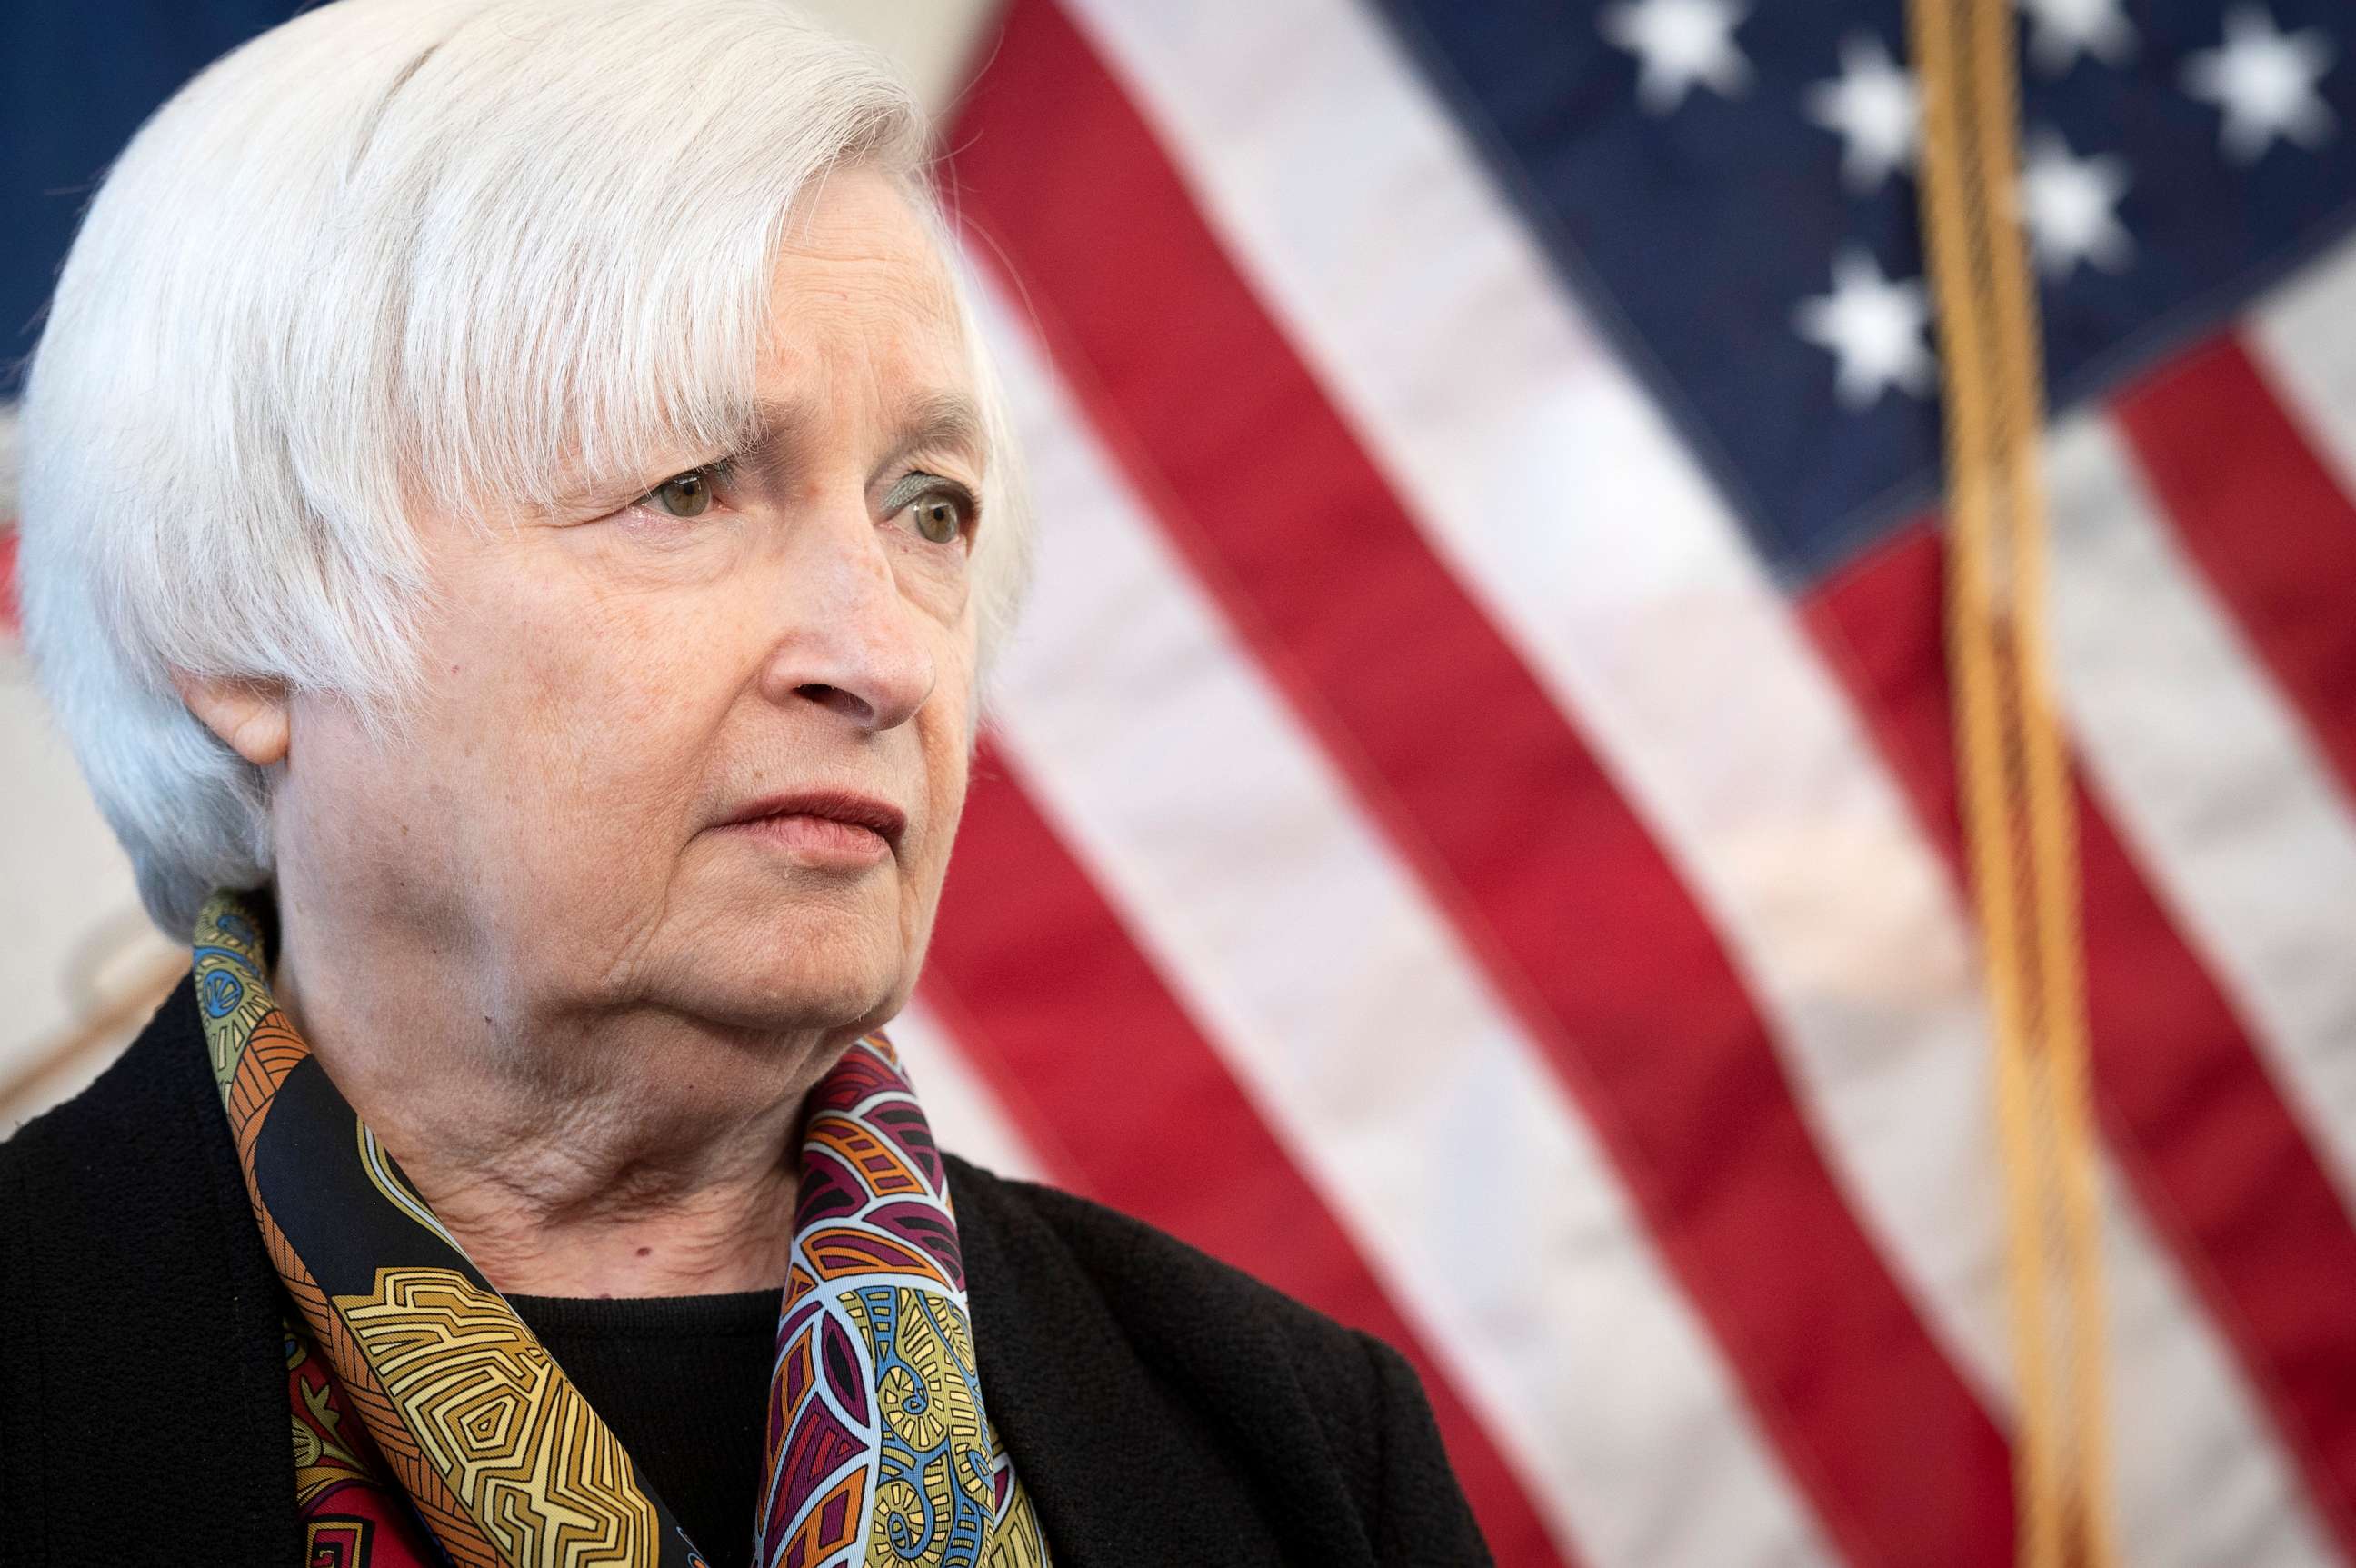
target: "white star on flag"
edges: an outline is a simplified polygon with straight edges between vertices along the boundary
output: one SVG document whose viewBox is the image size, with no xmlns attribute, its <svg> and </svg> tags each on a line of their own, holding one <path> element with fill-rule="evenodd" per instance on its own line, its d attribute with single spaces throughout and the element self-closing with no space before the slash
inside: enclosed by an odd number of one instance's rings
<svg viewBox="0 0 2356 1568">
<path fill-rule="evenodd" d="M 1935 366 L 1923 332 L 1930 317 L 1927 298 L 1921 280 L 1890 281 L 1884 276 L 1877 261 L 1863 249 L 1846 248 L 1834 263 L 1832 293 L 1802 301 L 1794 312 L 1794 328 L 1802 337 L 1831 352 L 1836 357 L 1836 392 L 1842 403 L 1855 411 L 1867 408 L 1892 386 L 1917 397 L 1928 396 L 1935 384 Z"/>
<path fill-rule="evenodd" d="M 2096 155 L 2078 159 L 2060 135 L 2049 130 L 2032 137 L 2019 183 L 2019 207 L 2040 267 L 2050 278 L 2065 278 L 2083 262 L 2113 273 L 2124 269 L 2133 256 L 2133 240 L 2114 211 L 2131 182 L 2126 161 L 2113 155 Z"/>
<path fill-rule="evenodd" d="M 1665 115 L 1678 107 L 1695 85 L 1706 85 L 1724 96 L 1738 96 L 1749 85 L 1751 64 L 1733 41 L 1732 33 L 1748 11 L 1741 0 L 1629 0 L 1604 9 L 1598 19 L 1599 29 L 1608 41 L 1637 57 L 1640 66 L 1637 96 L 1648 112 Z"/>
<path fill-rule="evenodd" d="M 1813 85 L 1806 93 L 1805 105 L 1808 117 L 1843 137 L 1843 173 L 1849 185 L 1858 191 L 1873 191 L 1896 169 L 1912 166 L 1920 127 L 1920 96 L 1911 75 L 1894 62 L 1882 40 L 1869 33 L 1854 33 L 1841 44 L 1841 76 Z"/>
<path fill-rule="evenodd" d="M 2316 87 L 2330 69 L 2335 52 L 2331 38 L 2315 27 L 2283 35 L 2266 10 L 2244 5 L 2225 16 L 2222 48 L 2198 52 L 2187 61 L 2183 79 L 2186 91 L 2194 97 L 2219 105 L 2223 115 L 2220 142 L 2227 156 L 2244 163 L 2255 161 L 2278 137 L 2311 150 L 2331 138 L 2335 118 Z"/>
<path fill-rule="evenodd" d="M 2030 17 L 2032 29 L 2029 45 L 2030 59 L 2041 72 L 2057 76 L 2067 72 L 2083 52 L 2112 67 L 2123 66 L 2133 54 L 2136 37 L 2122 10 L 2122 0 L 2019 0 L 2019 8 Z"/>
</svg>

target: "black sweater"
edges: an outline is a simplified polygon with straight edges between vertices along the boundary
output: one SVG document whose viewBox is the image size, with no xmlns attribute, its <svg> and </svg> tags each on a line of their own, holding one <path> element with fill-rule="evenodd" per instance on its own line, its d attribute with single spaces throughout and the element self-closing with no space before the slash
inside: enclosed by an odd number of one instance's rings
<svg viewBox="0 0 2356 1568">
<path fill-rule="evenodd" d="M 754 1525 L 763 1477 L 768 1386 L 775 1358 L 780 1288 L 750 1293 L 654 1298 L 569 1298 L 509 1295 L 509 1304 L 617 1438 L 712 1568 L 744 1568 L 752 1558 Z"/>
<path fill-rule="evenodd" d="M 1459 1564 L 1488 1562 L 1412 1372 L 1391 1348 L 1325 1318 L 1139 1222 L 1052 1189 L 1002 1179 L 949 1158 L 980 1369 L 991 1415 L 1017 1463 L 1059 1568 L 1151 1568 L 1157 1564 Z M 23 1128 L 0 1153 L 0 1565 L 93 1563 L 155 1557 L 225 1568 L 294 1568 L 301 1563 L 279 1318 L 282 1293 L 252 1217 L 209 1069 L 192 991 L 185 983 L 117 1064 L 83 1095 Z"/>
</svg>

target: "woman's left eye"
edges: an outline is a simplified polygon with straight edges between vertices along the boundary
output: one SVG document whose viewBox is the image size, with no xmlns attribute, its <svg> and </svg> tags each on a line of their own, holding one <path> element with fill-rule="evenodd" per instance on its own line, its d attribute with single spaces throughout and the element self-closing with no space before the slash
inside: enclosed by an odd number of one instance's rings
<svg viewBox="0 0 2356 1568">
<path fill-rule="evenodd" d="M 915 499 L 905 509 L 919 536 L 937 545 L 957 542 L 966 532 L 972 512 L 972 502 L 961 492 L 946 489 L 933 489 Z"/>
</svg>

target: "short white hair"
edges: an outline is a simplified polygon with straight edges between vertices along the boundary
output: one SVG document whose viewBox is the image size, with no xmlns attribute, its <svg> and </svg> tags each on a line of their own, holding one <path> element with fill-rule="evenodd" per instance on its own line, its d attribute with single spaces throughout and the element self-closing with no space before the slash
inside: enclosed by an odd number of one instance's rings
<svg viewBox="0 0 2356 1568">
<path fill-rule="evenodd" d="M 184 936 L 212 888 L 260 886 L 272 874 L 266 780 L 190 714 L 171 675 L 262 680 L 389 713 L 416 674 L 411 634 L 424 586 L 413 517 L 553 502 L 563 489 L 642 475 L 661 452 L 730 445 L 755 421 L 755 366 L 770 332 L 770 285 L 790 206 L 831 167 L 870 164 L 902 180 L 948 257 L 922 110 L 881 56 L 823 33 L 775 0 L 337 0 L 257 38 L 198 73 L 137 133 L 96 194 L 61 274 L 22 402 L 20 587 L 27 642 L 39 679 L 160 927 Z M 984 662 L 1011 624 L 1024 576 L 1029 532 L 1003 400 L 952 260 L 991 449 L 973 573 Z"/>
</svg>

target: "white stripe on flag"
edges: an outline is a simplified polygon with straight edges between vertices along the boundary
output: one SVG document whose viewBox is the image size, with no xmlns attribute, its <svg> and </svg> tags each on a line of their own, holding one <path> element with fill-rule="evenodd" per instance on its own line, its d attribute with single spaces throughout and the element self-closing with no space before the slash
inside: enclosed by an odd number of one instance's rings
<svg viewBox="0 0 2356 1568">
<path fill-rule="evenodd" d="M 1696 889 L 1764 1005 L 1848 1192 L 1977 1383 L 2008 1406 L 2010 1366 L 2000 1291 L 1984 1015 L 1954 891 L 1849 710 L 1721 504 L 1633 381 L 1601 346 L 1451 124 L 1365 12 L 1337 0 L 1205 0 L 1179 9 L 1136 0 L 1076 0 L 1076 11 L 1159 132 L 1203 206 L 1443 556 L 1603 757 Z M 2250 1552 L 2266 1531 L 2228 1496 L 2301 1511 L 2287 1466 L 2222 1350 L 2128 1200 L 2111 1205 L 2116 1350 L 2136 1383 L 2126 1403 L 2170 1419 L 2129 1425 L 2119 1465 L 2138 1563 L 2210 1563 L 2191 1532 L 2215 1530 L 2247 1563 L 2315 1561 L 2297 1542 Z M 1283 62 L 1269 72 L 1238 71 L 1237 60 Z"/>
<path fill-rule="evenodd" d="M 2345 244 L 2338 252 L 2266 296 L 2247 321 L 2244 336 L 2308 429 L 2319 439 L 2320 455 L 2334 467 L 2343 493 L 2356 497 L 2356 244 Z"/>
<path fill-rule="evenodd" d="M 2054 649 L 2065 703 L 2093 774 L 2153 884 L 2203 952 L 2282 1085 L 2286 1103 L 2350 1201 L 2356 1201 L 2356 827 L 2319 757 L 2158 516 L 2141 477 L 2109 426 L 2090 415 L 2059 425 L 2050 449 Z"/>
<path fill-rule="evenodd" d="M 917 1090 L 937 1145 L 999 1175 L 1026 1180 L 1045 1179 L 1044 1165 L 980 1074 L 969 1065 L 953 1035 L 921 1000 L 912 1000 L 885 1031 L 903 1054 L 910 1079 Z"/>
<path fill-rule="evenodd" d="M 1360 1243 L 1394 1301 L 1434 1348 L 1565 1537 L 1600 1566 L 1829 1562 L 1815 1522 L 1795 1497 L 1576 1111 L 1478 979 L 1472 965 L 1190 580 L 1001 303 L 992 322 L 1019 413 L 1043 526 L 1042 571 L 1023 630 L 1005 656 L 997 720 L 1011 759 L 1317 1187 Z"/>
</svg>

